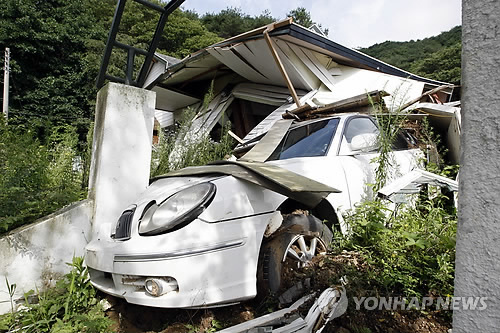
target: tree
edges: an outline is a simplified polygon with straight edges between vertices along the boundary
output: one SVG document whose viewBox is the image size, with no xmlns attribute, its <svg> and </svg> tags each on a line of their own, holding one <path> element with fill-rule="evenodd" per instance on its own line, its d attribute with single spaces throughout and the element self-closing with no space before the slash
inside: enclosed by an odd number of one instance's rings
<svg viewBox="0 0 500 333">
<path fill-rule="evenodd" d="M 85 3 L 77 0 L 52 0 L 48 1 L 24 0 L 5 0 L 0 3 L 0 47 L 11 47 L 12 65 L 10 111 L 14 122 L 34 121 L 45 124 L 74 122 L 79 119 L 88 119 L 91 115 L 87 95 L 89 83 L 92 79 L 84 68 L 85 64 L 82 60 L 86 52 L 85 42 L 95 32 L 93 20 Z"/>
<path fill-rule="evenodd" d="M 406 42 L 397 42 L 387 41 L 359 50 L 367 54 L 399 68 L 413 72 L 431 78 L 437 78 L 436 71 L 451 71 L 456 74 L 440 74 L 441 80 L 445 77 L 447 82 L 456 82 L 459 80 L 460 64 L 460 51 L 461 37 L 461 27 L 457 26 L 436 36 L 415 41 L 413 40 Z M 445 54 L 434 56 L 435 53 L 439 52 L 444 49 L 448 49 Z M 439 66 L 433 67 L 433 61 L 440 61 Z M 445 58 L 450 57 L 449 62 Z"/>
<path fill-rule="evenodd" d="M 203 15 L 201 19 L 202 22 L 207 29 L 212 32 L 223 38 L 228 38 L 240 34 L 258 27 L 261 27 L 277 20 L 271 16 L 269 11 L 264 11 L 258 16 L 252 17 L 242 12 L 240 8 L 229 7 L 218 13 L 208 13 Z"/>
<path fill-rule="evenodd" d="M 410 68 L 411 72 L 428 78 L 460 85 L 461 77 L 461 43 L 459 42 L 454 45 L 442 49 L 432 54 L 427 58 L 414 62 Z"/>
<path fill-rule="evenodd" d="M 303 7 L 297 7 L 297 8 L 290 11 L 287 15 L 288 17 L 292 17 L 294 22 L 304 27 L 308 28 L 316 24 L 320 30 L 322 30 L 327 37 L 328 33 L 328 29 L 327 28 L 323 29 L 321 25 L 322 24 L 318 24 L 312 20 L 310 13 Z"/>
<path fill-rule="evenodd" d="M 116 0 L 5 0 L 0 2 L 0 45 L 2 49 L 7 46 L 11 48 L 11 56 L 10 123 L 15 124 L 29 124 L 38 134 L 40 140 L 44 144 L 51 127 L 66 124 L 78 125 L 80 141 L 85 142 L 86 132 L 94 114 L 96 93 L 95 82 L 116 5 Z M 159 51 L 177 57 L 181 57 L 220 40 L 214 33 L 209 32 L 193 14 L 176 10 L 170 16 L 160 42 Z M 146 49 L 152 38 L 159 18 L 159 13 L 133 1 L 128 1 L 122 19 L 117 39 L 124 43 Z M 113 52 L 108 71 L 112 75 L 123 76 L 126 60 L 126 52 L 119 49 Z M 137 70 L 144 59 L 138 56 L 136 62 Z M 151 0 L 160 5 L 165 5 L 157 0 Z"/>
</svg>

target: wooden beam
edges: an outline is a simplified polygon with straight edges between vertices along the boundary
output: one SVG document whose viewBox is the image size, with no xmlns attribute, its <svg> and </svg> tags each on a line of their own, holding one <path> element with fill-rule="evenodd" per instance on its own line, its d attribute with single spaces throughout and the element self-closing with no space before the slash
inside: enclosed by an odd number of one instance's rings
<svg viewBox="0 0 500 333">
<path fill-rule="evenodd" d="M 269 31 L 271 31 L 270 27 L 268 26 L 263 32 L 264 37 L 268 45 L 277 65 L 285 81 L 294 101 L 298 108 L 299 107 L 301 106 L 300 101 L 295 90 L 291 81 L 289 78 L 287 73 L 274 47 L 271 39 L 269 35 Z M 273 28 L 274 30 L 274 25 Z"/>
<path fill-rule="evenodd" d="M 355 96 L 342 100 L 320 107 L 311 107 L 307 104 L 299 108 L 294 109 L 290 113 L 292 114 L 285 113 L 281 116 L 285 119 L 291 119 L 295 115 L 303 119 L 317 114 L 326 113 L 333 113 L 343 111 L 357 107 L 362 107 L 370 105 L 372 103 L 377 103 L 384 97 L 390 95 L 384 91 L 380 91 L 376 90 L 363 94 Z"/>
<path fill-rule="evenodd" d="M 447 88 L 454 88 L 454 86 L 452 85 L 442 85 L 440 86 L 435 88 L 424 93 L 420 96 L 408 102 L 400 107 L 400 110 L 403 110 L 412 105 L 420 101 L 423 97 L 435 94 Z"/>
</svg>

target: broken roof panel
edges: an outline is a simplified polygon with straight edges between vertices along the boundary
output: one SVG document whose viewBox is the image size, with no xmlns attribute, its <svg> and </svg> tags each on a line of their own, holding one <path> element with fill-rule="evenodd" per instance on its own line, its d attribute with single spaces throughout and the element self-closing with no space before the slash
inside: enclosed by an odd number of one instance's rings
<svg viewBox="0 0 500 333">
<path fill-rule="evenodd" d="M 245 78 L 250 81 L 259 83 L 268 84 L 272 83 L 266 76 L 258 71 L 250 65 L 246 59 L 242 59 L 238 54 L 234 53 L 232 47 L 220 48 L 222 47 L 214 47 L 212 48 L 208 48 L 207 51 L 218 60 L 225 65 L 241 76 Z"/>
<path fill-rule="evenodd" d="M 305 48 L 300 47 L 291 43 L 288 44 L 290 48 L 312 73 L 314 73 L 319 80 L 329 89 L 334 92 L 335 88 L 335 84 L 332 76 L 319 60 L 315 56 L 312 51 Z"/>
<path fill-rule="evenodd" d="M 321 83 L 321 82 L 307 67 L 290 48 L 287 42 L 282 41 L 278 39 L 274 39 L 274 44 L 277 45 L 276 50 L 282 62 L 284 67 L 288 74 L 290 78 L 296 87 L 305 89 L 310 90 L 318 89 Z"/>
<path fill-rule="evenodd" d="M 259 84 L 249 83 L 239 83 L 231 92 L 234 97 L 263 104 L 270 105 L 280 106 L 285 103 L 290 98 L 290 94 L 287 88 L 276 86 Z M 296 92 L 300 96 L 305 95 L 305 92 L 300 90 Z"/>
<path fill-rule="evenodd" d="M 373 71 L 410 79 L 435 85 L 439 85 L 443 83 L 441 82 L 420 77 L 385 63 L 355 50 L 343 46 L 332 41 L 325 37 L 315 33 L 290 21 L 286 20 L 274 24 L 274 29 L 269 32 L 275 44 L 278 40 L 285 41 L 304 47 L 310 51 L 314 51 L 329 57 L 337 63 L 358 68 L 368 69 Z M 247 43 L 263 39 L 262 32 L 268 27 L 262 27 L 249 32 L 220 42 L 187 57 L 179 63 L 169 67 L 166 73 L 156 81 L 162 81 L 168 84 L 173 84 L 180 81 L 177 72 L 184 71 L 186 67 L 192 68 L 194 63 L 198 63 L 197 68 L 203 67 L 205 70 L 216 66 L 221 63 L 215 58 L 210 56 L 209 49 L 228 47 L 235 44 L 242 43 Z M 182 75 L 184 79 L 189 79 L 184 75 Z M 201 71 L 196 74 L 203 73 Z"/>
<path fill-rule="evenodd" d="M 262 59 L 272 59 L 272 55 L 267 44 L 262 38 L 261 40 L 254 40 L 243 43 L 238 44 L 234 46 L 235 51 L 240 55 L 261 73 L 263 73 L 268 79 L 271 84 L 285 86 L 286 84 L 281 73 L 277 69 L 275 62 L 267 61 L 262 61 Z"/>
<path fill-rule="evenodd" d="M 156 105 L 156 109 L 167 111 L 174 111 L 181 108 L 194 104 L 200 101 L 200 99 L 190 96 L 168 89 L 163 88 L 158 86 L 156 86 L 151 90 L 157 92 Z"/>
<path fill-rule="evenodd" d="M 415 169 L 409 173 L 395 180 L 378 191 L 378 196 L 385 199 L 388 199 L 394 202 L 406 202 L 402 195 L 419 193 L 422 185 L 427 184 L 447 188 L 451 191 L 458 192 L 458 182 L 454 180 L 420 169 Z"/>
</svg>

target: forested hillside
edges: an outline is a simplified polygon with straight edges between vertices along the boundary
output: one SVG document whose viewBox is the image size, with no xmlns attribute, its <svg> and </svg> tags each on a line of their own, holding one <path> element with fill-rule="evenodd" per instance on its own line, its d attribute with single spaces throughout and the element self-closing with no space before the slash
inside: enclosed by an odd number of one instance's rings
<svg viewBox="0 0 500 333">
<path fill-rule="evenodd" d="M 360 51 L 395 66 L 413 73 L 419 75 L 433 79 L 456 84 L 460 84 L 461 50 L 461 26 L 457 26 L 448 31 L 432 37 L 421 40 L 404 42 L 396 42 L 388 41 L 362 49 Z"/>
</svg>

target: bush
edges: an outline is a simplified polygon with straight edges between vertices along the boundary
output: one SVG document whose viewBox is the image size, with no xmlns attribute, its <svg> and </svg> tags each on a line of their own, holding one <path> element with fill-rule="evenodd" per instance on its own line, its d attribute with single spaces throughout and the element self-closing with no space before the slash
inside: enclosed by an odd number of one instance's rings
<svg viewBox="0 0 500 333">
<path fill-rule="evenodd" d="M 362 204 L 345 217 L 351 228 L 351 235 L 343 242 L 343 249 L 354 250 L 360 252 L 371 267 L 368 274 L 364 278 L 372 283 L 375 287 L 375 293 L 391 294 L 410 296 L 445 296 L 453 293 L 453 285 L 455 252 L 456 216 L 447 212 L 439 198 L 434 200 L 427 200 L 420 202 L 414 207 L 407 206 L 397 210 L 393 215 L 381 201 L 369 201 Z"/>
<path fill-rule="evenodd" d="M 201 136 L 191 133 L 191 124 L 197 115 L 191 110 L 187 110 L 181 122 L 165 132 L 161 132 L 159 144 L 154 148 L 152 156 L 151 175 L 153 177 L 190 166 L 198 166 L 207 164 L 207 163 L 227 158 L 231 154 L 234 142 L 234 140 L 228 133 L 230 126 L 230 121 L 226 122 L 225 126 L 220 129 L 220 138 L 219 142 L 214 141 L 208 133 Z"/>
<path fill-rule="evenodd" d="M 19 311 L 0 316 L 0 331 L 42 332 L 74 333 L 79 332 L 108 332 L 112 321 L 105 317 L 103 309 L 96 296 L 96 292 L 90 283 L 87 268 L 83 267 L 83 257 L 75 257 L 70 265 L 72 270 L 57 282 L 56 286 L 41 293 L 35 298 L 36 302 L 29 301 L 32 291 L 25 295 L 25 308 Z"/>
<path fill-rule="evenodd" d="M 49 145 L 44 145 L 34 138 L 34 134 L 30 129 L 23 126 L 8 126 L 0 120 L 0 233 L 6 232 L 14 228 L 33 221 L 85 196 L 81 180 L 82 174 L 78 161 L 76 148 L 77 136 L 74 128 L 69 126 L 55 128 L 52 133 Z"/>
</svg>

